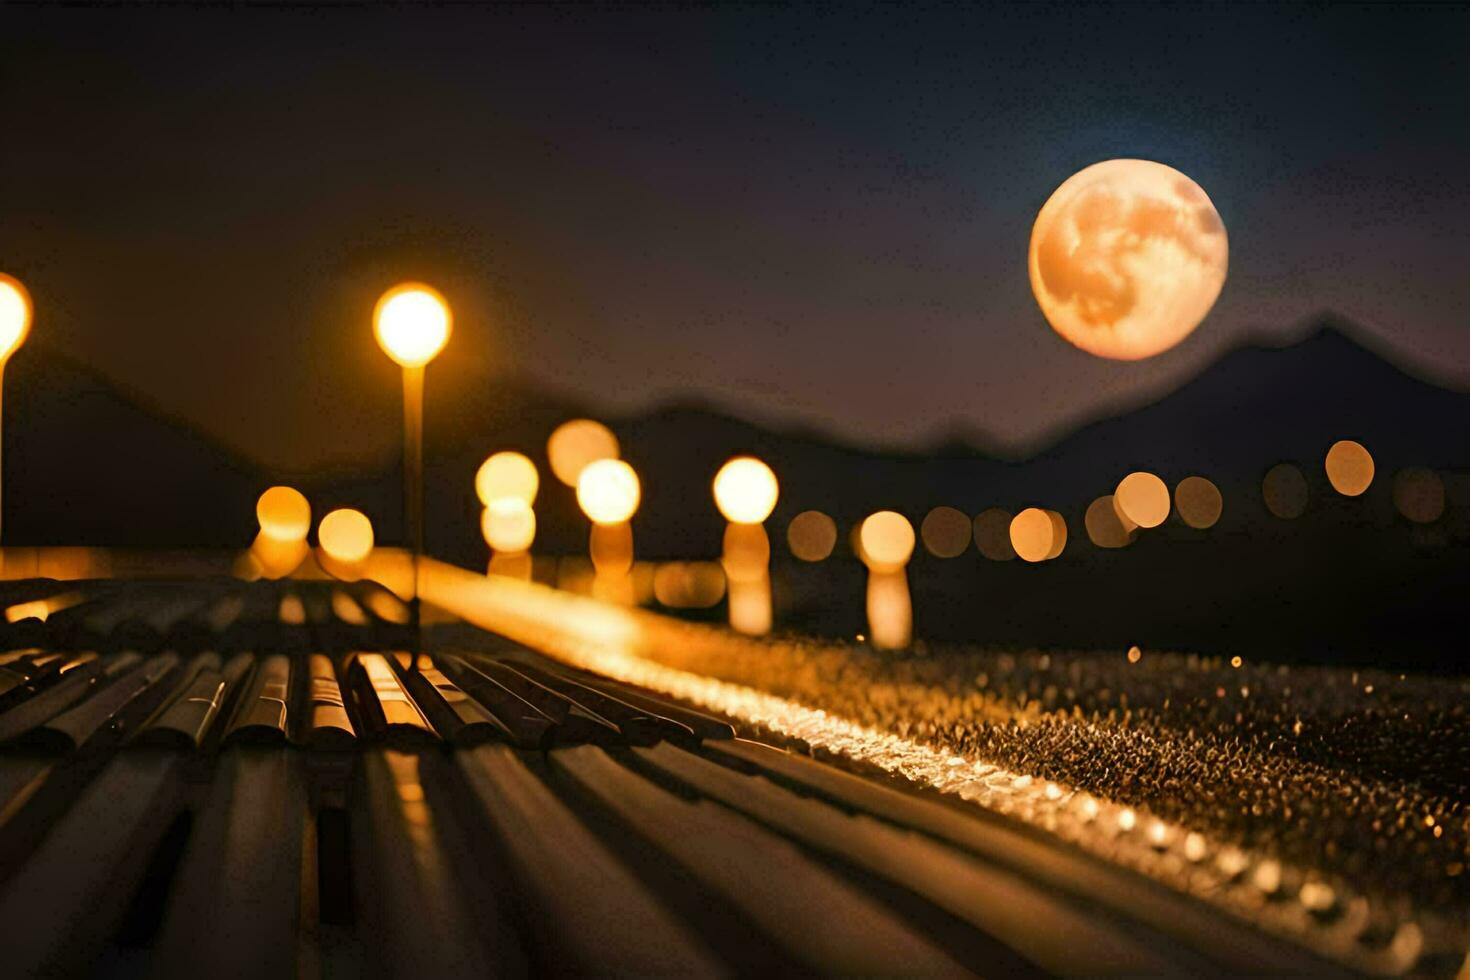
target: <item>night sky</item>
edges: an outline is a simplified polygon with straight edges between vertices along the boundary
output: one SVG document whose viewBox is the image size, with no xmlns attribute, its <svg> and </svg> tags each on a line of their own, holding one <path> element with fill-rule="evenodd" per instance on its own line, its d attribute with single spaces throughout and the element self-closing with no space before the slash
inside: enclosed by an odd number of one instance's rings
<svg viewBox="0 0 1470 980">
<path fill-rule="evenodd" d="M 1021 7 L 967 12 L 919 7 L 682 9 L 460 8 L 57 10 L 0 6 L 0 268 L 28 282 L 40 308 L 32 339 L 65 351 L 262 462 L 284 468 L 385 459 L 398 447 L 396 370 L 372 343 L 369 316 L 378 293 L 401 278 L 436 283 L 457 308 L 456 336 L 430 373 L 431 399 L 514 376 L 616 412 L 693 394 L 741 415 L 871 444 L 919 446 L 961 430 L 1015 446 L 1179 384 L 1226 349 L 1263 330 L 1286 339 L 1314 312 L 1330 307 L 1362 323 L 1394 357 L 1441 381 L 1470 378 L 1470 8 Z M 1054 336 L 1032 301 L 1025 258 L 1032 219 L 1051 191 L 1078 168 L 1118 155 L 1156 159 L 1186 172 L 1210 194 L 1230 233 L 1230 276 L 1215 311 L 1182 347 L 1142 364 L 1097 361 Z"/>
</svg>

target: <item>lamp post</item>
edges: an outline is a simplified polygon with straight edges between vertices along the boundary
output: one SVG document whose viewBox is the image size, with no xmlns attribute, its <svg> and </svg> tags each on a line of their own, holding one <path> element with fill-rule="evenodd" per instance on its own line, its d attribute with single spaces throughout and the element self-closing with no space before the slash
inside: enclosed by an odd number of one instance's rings
<svg viewBox="0 0 1470 980">
<path fill-rule="evenodd" d="M 410 282 L 393 287 L 378 300 L 373 317 L 375 337 L 383 351 L 403 368 L 404 426 L 403 499 L 405 524 L 410 541 L 412 586 L 409 605 L 416 646 L 422 647 L 419 601 L 419 560 L 423 550 L 423 390 L 426 365 L 445 347 L 452 330 L 452 315 L 449 305 L 439 292 L 422 283 Z M 414 664 L 421 649 L 415 649 Z"/>
<path fill-rule="evenodd" d="M 737 456 L 726 462 L 715 476 L 712 487 L 717 507 L 729 523 L 724 534 L 722 563 L 726 576 L 730 627 L 741 633 L 762 635 L 770 631 L 772 624 L 772 601 L 769 569 L 770 545 L 763 524 L 775 507 L 780 491 L 775 474 L 767 464 L 753 456 Z"/>
<path fill-rule="evenodd" d="M 0 388 L 3 388 L 3 371 L 11 356 L 24 342 L 28 334 L 33 314 L 33 305 L 28 292 L 20 281 L 0 272 Z M 3 436 L 0 436 L 0 484 L 3 484 Z M 3 506 L 0 506 L 0 517 L 3 517 Z"/>
<path fill-rule="evenodd" d="M 582 510 L 593 523 L 589 542 L 594 571 L 593 593 L 596 597 L 627 603 L 632 602 L 631 573 L 634 560 L 633 538 L 630 521 L 641 500 L 641 486 L 636 473 L 630 465 L 619 459 L 600 459 L 582 468 L 577 485 L 577 499 Z"/>
</svg>

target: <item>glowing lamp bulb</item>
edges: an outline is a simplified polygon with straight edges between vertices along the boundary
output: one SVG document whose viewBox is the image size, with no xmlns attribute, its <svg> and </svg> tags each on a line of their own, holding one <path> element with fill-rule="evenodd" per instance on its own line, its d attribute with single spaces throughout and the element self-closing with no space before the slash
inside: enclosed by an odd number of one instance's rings
<svg viewBox="0 0 1470 980">
<path fill-rule="evenodd" d="M 779 492 L 776 476 L 768 465 L 755 457 L 741 456 L 729 460 L 718 472 L 713 483 L 713 491 L 718 508 L 728 521 L 739 524 L 761 524 L 767 519 L 775 507 Z"/>
<path fill-rule="evenodd" d="M 452 330 L 452 313 L 443 296 L 431 287 L 420 283 L 405 283 L 392 288 L 380 298 L 374 312 L 374 330 L 379 344 L 392 359 L 405 368 L 422 367 L 434 358 L 446 344 Z"/>
<path fill-rule="evenodd" d="M 514 498 L 522 500 L 528 505 L 533 504 L 539 487 L 539 475 L 534 463 L 525 455 L 512 451 L 502 451 L 494 454 L 485 460 L 477 472 L 475 480 L 476 491 L 481 503 L 488 507 L 495 501 L 502 498 Z"/>
<path fill-rule="evenodd" d="M 332 559 L 349 564 L 361 561 L 371 553 L 374 543 L 374 533 L 369 517 L 354 509 L 343 508 L 332 511 L 323 517 L 318 528 L 318 540 L 323 551 Z"/>
<path fill-rule="evenodd" d="M 19 281 L 0 272 L 0 364 L 24 343 L 31 323 L 33 307 L 28 292 Z"/>
<path fill-rule="evenodd" d="M 265 491 L 258 500 L 256 510 L 259 525 L 263 534 L 277 541 L 304 541 L 309 529 L 311 513 L 308 501 L 299 491 L 287 486 L 273 486 Z"/>
<path fill-rule="evenodd" d="M 582 471 L 577 484 L 577 497 L 580 507 L 591 520 L 599 524 L 620 524 L 629 520 L 637 510 L 641 496 L 641 487 L 636 473 L 625 461 L 613 459 L 603 459 L 588 464 Z"/>
<path fill-rule="evenodd" d="M 505 497 L 491 500 L 482 513 L 481 526 L 482 534 L 487 545 L 498 552 L 518 553 L 529 550 L 535 538 L 536 528 L 535 514 L 530 505 L 521 497 Z"/>
<path fill-rule="evenodd" d="M 911 557 L 916 543 L 916 537 L 912 524 L 902 515 L 893 511 L 881 511 L 868 516 L 860 526 L 859 535 L 861 554 L 871 569 L 879 570 L 896 570 L 903 567 Z"/>
</svg>

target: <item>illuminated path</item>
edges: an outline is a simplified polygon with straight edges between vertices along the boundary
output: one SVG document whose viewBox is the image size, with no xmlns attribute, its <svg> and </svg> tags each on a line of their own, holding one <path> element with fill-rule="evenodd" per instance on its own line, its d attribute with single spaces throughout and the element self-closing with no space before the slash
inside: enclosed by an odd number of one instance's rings
<svg viewBox="0 0 1470 980">
<path fill-rule="evenodd" d="M 478 625 L 564 662 L 714 710 L 783 739 L 805 743 L 814 754 L 842 757 L 859 766 L 873 766 L 925 788 L 953 795 L 1073 843 L 1117 865 L 1130 868 L 1354 968 L 1375 973 L 1400 973 L 1422 964 L 1422 957 L 1464 957 L 1463 922 L 1415 906 L 1407 897 L 1366 892 L 1319 868 L 1279 860 L 1265 849 L 1236 847 L 1213 835 L 998 763 L 976 751 L 948 751 L 938 738 L 908 737 L 767 691 L 793 682 L 779 673 L 794 644 L 747 639 L 728 632 L 506 579 L 491 579 L 432 561 L 423 574 L 424 598 Z M 982 702 L 976 709 L 986 721 L 1002 723 L 1036 717 L 1035 707 Z M 823 657 L 850 657 L 852 652 L 801 644 L 803 656 L 786 662 L 803 663 L 809 676 L 820 667 Z M 933 695 L 920 684 L 909 690 L 858 691 L 859 700 L 878 697 L 922 699 Z M 1156 900 L 1142 890 L 1117 900 L 1145 905 Z M 821 690 L 827 677 L 802 677 L 810 690 Z M 1074 880 L 1073 889 L 1088 892 L 1088 881 Z"/>
</svg>

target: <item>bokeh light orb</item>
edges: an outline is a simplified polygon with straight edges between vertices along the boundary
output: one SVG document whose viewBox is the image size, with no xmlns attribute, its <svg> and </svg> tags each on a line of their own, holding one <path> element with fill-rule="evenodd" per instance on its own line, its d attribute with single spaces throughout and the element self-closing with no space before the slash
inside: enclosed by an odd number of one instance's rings
<svg viewBox="0 0 1470 980">
<path fill-rule="evenodd" d="M 485 460 L 476 473 L 475 482 L 476 493 L 482 505 L 488 506 L 494 501 L 501 498 L 514 498 L 522 500 L 528 505 L 534 504 L 539 487 L 539 476 L 535 464 L 524 454 L 513 451 L 502 451 L 492 455 Z"/>
<path fill-rule="evenodd" d="M 1223 511 L 1223 497 L 1217 486 L 1206 477 L 1190 476 L 1181 481 L 1175 488 L 1175 507 L 1184 523 L 1192 528 L 1202 530 L 1211 528 L 1217 523 Z"/>
<path fill-rule="evenodd" d="M 33 305 L 28 291 L 19 280 L 0 272 L 0 363 L 6 359 L 23 344 L 28 334 L 33 315 Z"/>
<path fill-rule="evenodd" d="M 483 537 L 488 546 L 498 552 L 514 553 L 527 551 L 534 541 L 536 530 L 535 512 L 527 501 L 519 497 L 504 497 L 490 501 L 482 513 L 481 528 Z"/>
<path fill-rule="evenodd" d="M 1021 511 L 1010 522 L 1009 535 L 1013 551 L 1026 562 L 1036 563 L 1044 561 L 1051 557 L 1056 543 L 1056 525 L 1050 512 L 1034 506 Z"/>
<path fill-rule="evenodd" d="M 309 503 L 303 494 L 289 486 L 278 485 L 270 487 L 257 499 L 256 514 L 262 534 L 278 541 L 299 541 L 305 539 L 310 528 L 311 512 Z"/>
<path fill-rule="evenodd" d="M 619 459 L 602 459 L 590 463 L 582 470 L 577 483 L 577 497 L 579 505 L 590 519 L 599 524 L 618 524 L 628 521 L 636 511 L 641 498 L 641 488 L 637 474 L 629 464 Z"/>
<path fill-rule="evenodd" d="M 977 548 L 983 556 L 992 561 L 1008 561 L 1018 557 L 1011 543 L 1010 532 L 1013 515 L 1001 508 L 988 508 L 975 517 L 973 524 L 973 536 Z"/>
<path fill-rule="evenodd" d="M 1170 495 L 1166 484 L 1156 475 L 1141 470 L 1129 474 L 1119 483 L 1113 494 L 1114 504 L 1122 517 L 1141 528 L 1154 528 L 1163 523 L 1170 511 Z"/>
<path fill-rule="evenodd" d="M 317 535 L 319 544 L 328 557 L 343 563 L 351 564 L 364 560 L 371 552 L 374 545 L 374 531 L 370 520 L 366 515 L 356 509 L 342 508 L 331 511 L 325 515 L 319 523 Z"/>
<path fill-rule="evenodd" d="M 1084 527 L 1090 540 L 1096 546 L 1107 549 L 1123 548 L 1132 542 L 1134 525 L 1118 513 L 1112 495 L 1105 495 L 1095 499 L 1088 507 L 1084 515 Z"/>
<path fill-rule="evenodd" d="M 589 419 L 573 419 L 557 427 L 548 440 L 547 451 L 551 469 L 558 480 L 569 487 L 576 487 L 582 471 L 590 463 L 604 459 L 617 459 L 621 453 L 617 438 L 605 425 Z"/>
<path fill-rule="evenodd" d="M 1265 476 L 1262 483 L 1263 500 L 1271 514 L 1278 518 L 1290 520 L 1301 516 L 1306 510 L 1309 494 L 1307 481 L 1299 468 L 1292 463 L 1280 463 L 1270 469 Z"/>
<path fill-rule="evenodd" d="M 392 288 L 379 299 L 373 315 L 374 329 L 380 346 L 394 361 L 406 368 L 421 367 L 433 359 L 445 346 L 452 331 L 452 314 L 448 303 L 438 291 L 422 283 L 404 283 Z"/>
<path fill-rule="evenodd" d="M 1434 470 L 1423 467 L 1409 467 L 1396 472 L 1392 490 L 1393 503 L 1400 514 L 1414 523 L 1427 524 L 1437 521 L 1444 513 L 1446 500 L 1443 480 Z"/>
<path fill-rule="evenodd" d="M 752 456 L 737 456 L 726 462 L 717 473 L 713 482 L 713 492 L 719 510 L 729 522 L 744 524 L 760 524 L 768 518 L 776 505 L 779 493 L 778 481 L 770 467 L 762 461 Z"/>
<path fill-rule="evenodd" d="M 903 515 L 891 510 L 885 510 L 869 515 L 861 525 L 859 535 L 861 556 L 872 569 L 891 570 L 901 568 L 909 561 L 915 547 L 916 537 L 912 524 Z"/>
<path fill-rule="evenodd" d="M 820 511 L 808 510 L 797 515 L 787 527 L 787 541 L 789 549 L 796 558 L 806 562 L 819 562 L 829 557 L 836 546 L 838 533 L 836 524 L 831 517 Z"/>
<path fill-rule="evenodd" d="M 1375 475 L 1375 466 L 1372 456 L 1362 444 L 1352 440 L 1340 440 L 1332 445 L 1327 454 L 1324 465 L 1329 482 L 1338 493 L 1352 497 L 1359 496 L 1367 490 Z"/>
<path fill-rule="evenodd" d="M 969 549 L 972 539 L 971 518 L 964 512 L 950 506 L 939 506 L 930 510 L 921 523 L 920 534 L 926 549 L 933 556 L 946 559 L 960 556 Z"/>
<path fill-rule="evenodd" d="M 1158 162 L 1134 159 L 1115 159 L 1094 164 L 1073 175 L 1056 189 L 1039 212 L 1030 241 L 1028 264 L 1033 291 L 1041 310 L 1055 331 L 1070 343 L 1099 357 L 1127 360 L 1146 358 L 1171 348 L 1188 336 L 1211 310 L 1223 286 L 1228 266 L 1228 243 L 1223 221 L 1203 189 L 1183 173 Z"/>
</svg>

